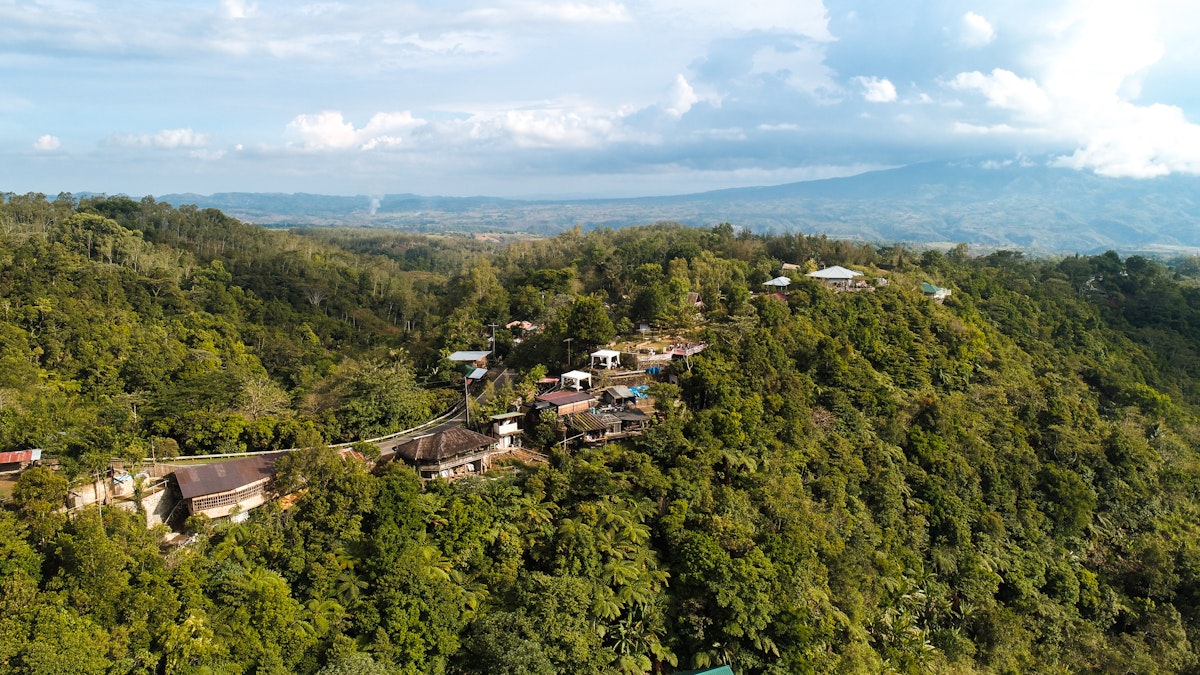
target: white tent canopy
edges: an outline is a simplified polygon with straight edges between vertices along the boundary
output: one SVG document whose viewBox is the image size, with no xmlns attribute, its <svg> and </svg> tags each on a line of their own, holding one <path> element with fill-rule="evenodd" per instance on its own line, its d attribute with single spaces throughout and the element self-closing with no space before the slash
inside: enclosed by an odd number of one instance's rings
<svg viewBox="0 0 1200 675">
<path fill-rule="evenodd" d="M 601 349 L 591 353 L 591 363 L 592 367 L 602 367 L 606 369 L 610 369 L 621 365 L 620 360 L 620 351 L 605 349 Z"/>
<path fill-rule="evenodd" d="M 583 381 L 586 380 L 590 389 L 591 383 L 591 374 L 586 372 L 575 370 L 565 373 L 560 376 L 560 386 L 566 387 L 570 386 L 577 390 L 583 389 Z"/>
</svg>

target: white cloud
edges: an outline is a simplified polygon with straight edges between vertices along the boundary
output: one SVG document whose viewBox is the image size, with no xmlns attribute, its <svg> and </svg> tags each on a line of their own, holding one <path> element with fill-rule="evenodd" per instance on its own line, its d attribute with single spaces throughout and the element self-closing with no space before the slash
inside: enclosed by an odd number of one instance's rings
<svg viewBox="0 0 1200 675">
<path fill-rule="evenodd" d="M 340 111 L 325 111 L 315 114 L 300 114 L 287 125 L 287 133 L 298 141 L 300 147 L 312 150 L 344 150 L 354 148 L 369 150 L 396 146 L 402 143 L 402 134 L 424 124 L 424 120 L 416 118 L 408 111 L 393 113 L 376 113 L 361 130 L 345 119 Z"/>
<path fill-rule="evenodd" d="M 590 3 L 550 3 L 538 2 L 528 5 L 527 12 L 531 18 L 571 23 L 599 24 L 629 22 L 631 18 L 627 8 L 620 2 Z"/>
<path fill-rule="evenodd" d="M 1176 172 L 1200 174 L 1200 126 L 1188 122 L 1179 107 L 1163 105 L 1137 106 L 1123 102 L 1107 112 L 1103 122 L 1087 130 L 1087 138 L 1083 145 L 1070 155 L 1059 158 L 1055 164 L 1080 169 L 1090 169 L 1101 175 L 1146 178 L 1167 175 Z"/>
<path fill-rule="evenodd" d="M 215 150 L 197 149 L 189 152 L 189 156 L 198 159 L 205 161 L 217 161 L 224 157 L 228 153 L 224 150 Z"/>
<path fill-rule="evenodd" d="M 152 133 L 135 134 L 121 133 L 111 135 L 105 142 L 106 145 L 134 148 L 175 149 L 184 148 L 198 148 L 206 146 L 210 140 L 206 134 L 200 133 L 188 128 L 167 129 Z"/>
<path fill-rule="evenodd" d="M 985 17 L 972 11 L 968 11 L 962 18 L 962 32 L 959 39 L 961 44 L 968 47 L 982 47 L 992 42 L 995 37 L 995 31 L 991 23 Z"/>
<path fill-rule="evenodd" d="M 866 101 L 876 103 L 894 102 L 897 98 L 897 92 L 892 82 L 885 78 L 859 76 L 852 79 L 856 82 L 863 88 L 863 96 Z"/>
<path fill-rule="evenodd" d="M 491 135 L 498 131 L 507 136 L 520 147 L 533 148 L 583 148 L 596 147 L 618 136 L 617 125 L 612 117 L 583 114 L 576 111 L 546 110 L 514 110 L 492 118 L 477 118 L 473 120 L 473 127 L 476 133 Z"/>
<path fill-rule="evenodd" d="M 32 146 L 35 150 L 48 152 L 58 150 L 61 146 L 61 142 L 59 138 L 52 135 L 47 134 L 39 137 Z"/>
<path fill-rule="evenodd" d="M 955 133 L 962 134 L 988 135 L 1005 134 L 1015 134 L 1021 132 L 1016 128 L 1008 124 L 986 125 L 979 125 L 962 122 L 954 122 L 952 128 Z"/>
<path fill-rule="evenodd" d="M 253 3 L 247 3 L 246 0 L 222 0 L 221 4 L 226 16 L 232 19 L 244 19 L 253 16 L 257 11 L 257 5 Z"/>
<path fill-rule="evenodd" d="M 840 90 L 834 79 L 835 73 L 825 62 L 825 45 L 811 40 L 788 40 L 778 45 L 771 44 L 754 51 L 750 75 L 768 75 L 782 78 L 788 85 L 796 89 L 816 96 L 822 100 L 839 98 Z"/>
<path fill-rule="evenodd" d="M 977 71 L 960 73 L 949 83 L 951 87 L 960 90 L 972 90 L 980 92 L 987 98 L 987 105 L 1016 112 L 1024 117 L 1039 118 L 1050 109 L 1051 103 L 1047 94 L 1033 79 L 1021 78 L 1011 71 L 998 68 L 986 75 Z"/>
<path fill-rule="evenodd" d="M 729 32 L 765 31 L 794 33 L 819 40 L 832 40 L 833 36 L 829 33 L 827 12 L 822 0 L 744 0 L 734 3 L 723 0 L 644 0 L 646 14 L 667 14 L 670 18 L 663 23 L 669 25 L 703 26 Z"/>
<path fill-rule="evenodd" d="M 1165 5 L 1112 2 L 1070 3 L 1044 24 L 1050 28 L 1027 56 L 1029 77 L 999 67 L 986 74 L 977 71 L 960 73 L 946 84 L 955 90 L 980 92 L 990 107 L 1008 112 L 1012 117 L 1004 124 L 958 121 L 953 128 L 960 133 L 993 133 L 1038 132 L 1062 145 L 1074 145 L 1075 151 L 1057 159 L 1056 164 L 1113 176 L 1150 177 L 1177 172 L 1200 173 L 1200 126 L 1190 122 L 1181 107 L 1157 103 L 1140 105 L 1134 101 L 1141 95 L 1141 78 L 1162 59 L 1166 49 L 1158 34 L 1165 30 L 1157 11 Z"/>
<path fill-rule="evenodd" d="M 681 117 L 689 111 L 694 104 L 698 102 L 700 98 L 684 76 L 681 74 L 677 75 L 675 83 L 671 91 L 670 98 L 666 108 L 666 112 L 676 118 Z"/>
</svg>

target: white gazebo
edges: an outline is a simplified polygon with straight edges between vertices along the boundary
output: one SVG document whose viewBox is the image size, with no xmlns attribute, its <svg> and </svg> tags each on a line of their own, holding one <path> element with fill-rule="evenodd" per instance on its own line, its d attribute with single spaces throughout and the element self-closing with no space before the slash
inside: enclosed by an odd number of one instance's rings
<svg viewBox="0 0 1200 675">
<path fill-rule="evenodd" d="M 610 369 L 621 366 L 620 359 L 620 351 L 605 349 L 601 349 L 590 354 L 591 358 L 591 366 L 594 368 L 601 367 L 605 369 Z"/>
<path fill-rule="evenodd" d="M 565 387 L 569 386 L 578 391 L 584 388 L 583 383 L 585 379 L 587 382 L 587 387 L 591 388 L 591 374 L 586 372 L 574 370 L 569 372 L 565 373 L 560 376 L 560 386 Z"/>
<path fill-rule="evenodd" d="M 791 283 L 791 279 L 786 276 L 780 276 L 763 283 L 763 285 L 782 289 L 788 287 Z"/>
</svg>

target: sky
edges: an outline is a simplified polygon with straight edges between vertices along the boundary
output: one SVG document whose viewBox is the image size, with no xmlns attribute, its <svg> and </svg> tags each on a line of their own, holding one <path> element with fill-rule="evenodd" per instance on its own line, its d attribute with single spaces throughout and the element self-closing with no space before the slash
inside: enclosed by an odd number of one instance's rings
<svg viewBox="0 0 1200 675">
<path fill-rule="evenodd" d="M 1200 4 L 1190 0 L 1087 1 L 703 0 L 491 0 L 313 2 L 262 0 L 0 0 L 0 192 L 94 192 L 130 194 L 253 192 L 530 197 L 624 197 L 674 194 L 833 177 L 924 161 L 969 158 L 1044 163 L 1106 175 L 1142 178 L 1200 173 Z"/>
</svg>

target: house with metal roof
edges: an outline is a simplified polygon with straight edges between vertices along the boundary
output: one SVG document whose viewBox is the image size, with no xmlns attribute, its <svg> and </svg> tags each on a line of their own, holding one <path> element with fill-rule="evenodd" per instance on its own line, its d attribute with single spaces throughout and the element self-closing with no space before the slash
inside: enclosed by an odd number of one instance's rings
<svg viewBox="0 0 1200 675">
<path fill-rule="evenodd" d="M 456 351 L 448 356 L 447 359 L 453 362 L 460 363 L 465 363 L 477 368 L 486 368 L 488 359 L 491 355 L 491 351 Z"/>
<path fill-rule="evenodd" d="M 20 451 L 0 452 L 0 473 L 9 473 L 22 471 L 41 459 L 42 449 L 29 449 Z"/>
<path fill-rule="evenodd" d="M 851 287 L 854 281 L 855 277 L 863 276 L 863 273 L 840 266 L 836 265 L 809 273 L 804 276 L 811 278 L 816 279 L 825 285 L 838 289 L 846 289 Z"/>
<path fill-rule="evenodd" d="M 601 394 L 603 402 L 608 405 L 617 406 L 624 406 L 636 403 L 637 397 L 635 393 L 627 386 L 623 385 L 616 385 L 606 388 Z"/>
<path fill-rule="evenodd" d="M 495 439 L 462 427 L 452 427 L 435 433 L 410 438 L 395 446 L 395 455 L 416 469 L 422 479 L 444 478 L 451 479 L 467 475 L 476 475 L 490 468 L 491 457 L 495 452 Z"/>
<path fill-rule="evenodd" d="M 560 417 L 566 415 L 586 411 L 595 404 L 596 399 L 590 394 L 586 392 L 562 391 L 556 391 L 537 396 L 534 401 L 546 404 L 550 407 L 554 407 Z M 535 409 L 539 409 L 535 404 Z"/>
<path fill-rule="evenodd" d="M 490 416 L 492 423 L 492 435 L 496 442 L 497 449 L 504 449 L 521 446 L 522 432 L 520 422 L 526 413 L 518 412 L 511 412 Z"/>
<path fill-rule="evenodd" d="M 619 434 L 621 429 L 621 421 L 613 415 L 605 413 L 599 414 L 588 412 L 582 412 L 566 416 L 565 421 L 568 429 L 573 432 L 585 443 L 602 443 L 611 434 Z"/>
<path fill-rule="evenodd" d="M 924 281 L 921 286 L 924 296 L 932 299 L 940 304 L 944 301 L 946 297 L 951 296 L 952 290 L 934 285 Z"/>
<path fill-rule="evenodd" d="M 190 514 L 203 514 L 213 518 L 227 517 L 235 511 L 243 513 L 263 504 L 272 498 L 271 482 L 275 474 L 274 463 L 284 453 L 272 452 L 233 460 L 176 469 L 174 473 L 180 492 Z"/>
</svg>

